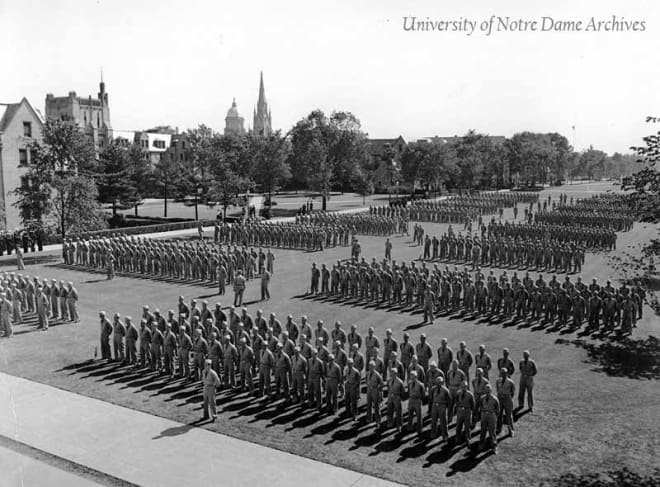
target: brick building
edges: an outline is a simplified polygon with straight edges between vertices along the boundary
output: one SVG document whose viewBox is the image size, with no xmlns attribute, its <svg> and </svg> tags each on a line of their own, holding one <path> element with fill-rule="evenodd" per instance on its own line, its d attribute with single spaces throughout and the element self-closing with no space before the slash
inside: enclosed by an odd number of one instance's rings
<svg viewBox="0 0 660 487">
<path fill-rule="evenodd" d="M 42 116 L 24 97 L 19 103 L 0 104 L 0 188 L 1 192 L 0 209 L 0 227 L 12 230 L 22 225 L 18 208 L 12 205 L 17 201 L 17 197 L 12 192 L 21 185 L 30 183 L 23 177 L 33 156 L 29 145 L 34 142 L 41 142 L 44 121 Z"/>
<path fill-rule="evenodd" d="M 88 98 L 78 97 L 75 91 L 69 92 L 68 96 L 56 97 L 52 94 L 47 94 L 45 104 L 47 118 L 69 119 L 75 121 L 93 143 L 97 152 L 107 145 L 113 137 L 113 132 L 110 119 L 109 99 L 108 94 L 105 90 L 105 83 L 101 80 L 96 99 L 89 94 Z"/>
</svg>

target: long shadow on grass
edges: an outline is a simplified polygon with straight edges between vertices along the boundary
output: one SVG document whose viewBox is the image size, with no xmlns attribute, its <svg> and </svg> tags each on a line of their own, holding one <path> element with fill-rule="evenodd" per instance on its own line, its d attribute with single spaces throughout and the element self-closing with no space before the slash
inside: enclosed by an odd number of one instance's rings
<svg viewBox="0 0 660 487">
<path fill-rule="evenodd" d="M 656 380 L 660 379 L 660 340 L 654 336 L 648 336 L 647 338 L 641 339 L 623 338 L 617 341 L 611 340 L 601 343 L 595 343 L 580 339 L 573 340 L 557 339 L 556 344 L 573 345 L 586 351 L 588 355 L 587 362 L 596 366 L 596 370 L 611 376 L 635 379 Z"/>
</svg>

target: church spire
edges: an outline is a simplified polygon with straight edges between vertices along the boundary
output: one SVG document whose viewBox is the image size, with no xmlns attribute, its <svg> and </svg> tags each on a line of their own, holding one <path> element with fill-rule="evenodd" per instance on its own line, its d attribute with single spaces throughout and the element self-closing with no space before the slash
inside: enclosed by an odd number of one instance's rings
<svg viewBox="0 0 660 487">
<path fill-rule="evenodd" d="M 263 72 L 260 72 L 260 79 L 258 100 L 253 121 L 253 131 L 258 135 L 269 135 L 271 132 L 271 122 L 270 111 L 266 99 L 263 78 Z"/>
<path fill-rule="evenodd" d="M 264 84 L 263 79 L 263 71 L 261 71 L 260 74 L 260 83 L 258 101 L 258 107 L 264 105 L 266 105 L 265 92 Z"/>
</svg>

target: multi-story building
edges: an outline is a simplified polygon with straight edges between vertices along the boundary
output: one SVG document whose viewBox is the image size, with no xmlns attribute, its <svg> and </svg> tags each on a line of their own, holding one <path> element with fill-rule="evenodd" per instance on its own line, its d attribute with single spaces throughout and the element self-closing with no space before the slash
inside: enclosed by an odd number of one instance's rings
<svg viewBox="0 0 660 487">
<path fill-rule="evenodd" d="M 97 152 L 107 145 L 113 137 L 113 132 L 110 120 L 109 98 L 105 88 L 105 83 L 101 80 L 98 93 L 95 99 L 89 94 L 88 98 L 78 97 L 75 91 L 69 92 L 68 96 L 57 97 L 49 93 L 46 97 L 46 118 L 56 118 L 74 120 L 93 143 Z"/>
<path fill-rule="evenodd" d="M 407 144 L 403 137 L 399 137 L 390 139 L 368 139 L 368 143 L 369 151 L 375 166 L 374 177 L 374 184 L 376 188 L 380 190 L 391 186 L 397 182 L 400 169 L 400 158 Z"/>
<path fill-rule="evenodd" d="M 0 221 L 0 227 L 12 230 L 22 225 L 18 209 L 13 204 L 18 200 L 14 192 L 20 185 L 30 184 L 24 176 L 34 156 L 30 146 L 34 141 L 41 142 L 44 121 L 42 116 L 24 97 L 19 103 L 0 104 Z"/>
</svg>

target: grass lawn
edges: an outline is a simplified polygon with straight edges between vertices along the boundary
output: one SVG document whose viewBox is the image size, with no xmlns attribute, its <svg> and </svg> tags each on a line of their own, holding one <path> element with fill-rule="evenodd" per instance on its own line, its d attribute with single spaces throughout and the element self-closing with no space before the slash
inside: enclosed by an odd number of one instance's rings
<svg viewBox="0 0 660 487">
<path fill-rule="evenodd" d="M 258 307 L 277 313 L 282 322 L 289 313 L 297 319 L 305 313 L 313 322 L 322 318 L 329 328 L 336 319 L 346 326 L 356 322 L 363 334 L 373 325 L 381 338 L 386 328 L 392 328 L 398 340 L 407 329 L 414 344 L 423 331 L 435 350 L 444 336 L 455 351 L 462 339 L 474 353 L 480 343 L 486 344 L 494 361 L 500 356 L 502 347 L 510 347 L 516 368 L 523 350 L 529 349 L 540 370 L 535 384 L 535 412 L 518 417 L 515 438 L 501 438 L 497 455 L 473 453 L 463 448 L 438 447 L 438 440 L 418 439 L 413 433 L 399 437 L 391 430 L 377 432 L 374 426 L 293 408 L 282 409 L 276 404 L 265 405 L 242 394 L 222 392 L 218 395 L 219 421 L 203 427 L 264 445 L 411 485 L 534 485 L 550 482 L 563 474 L 600 472 L 627 467 L 636 472 L 649 474 L 660 459 L 660 381 L 660 353 L 657 342 L 647 339 L 659 334 L 660 322 L 647 305 L 630 341 L 620 347 L 608 340 L 534 324 L 479 321 L 453 316 L 436 319 L 435 325 L 421 325 L 421 315 L 354 305 L 336 304 L 305 298 L 311 263 L 330 263 L 350 256 L 347 247 L 316 253 L 276 250 L 275 273 L 272 282 L 272 300 L 258 304 L 259 283 L 250 281 L 246 294 L 249 310 L 253 315 Z M 208 299 L 211 306 L 219 300 L 214 288 L 124 277 L 107 282 L 103 275 L 60 268 L 55 254 L 27 267 L 28 274 L 74 281 L 80 295 L 81 323 L 55 325 L 46 333 L 36 332 L 33 324 L 18 325 L 15 338 L 0 341 L 0 370 L 5 372 L 185 423 L 196 421 L 202 413 L 200 388 L 92 360 L 99 336 L 98 310 L 138 317 L 143 303 L 164 311 L 175 305 L 178 295 Z M 639 245 L 658 235 L 658 226 L 635 223 L 634 231 L 619 235 L 617 254 L 635 252 Z M 608 253 L 588 254 L 582 274 L 584 280 L 617 278 L 616 271 L 608 265 Z M 395 237 L 393 258 L 409 261 L 420 256 L 420 248 L 412 246 L 410 237 Z M 361 237 L 364 257 L 384 256 L 384 238 Z M 609 182 L 550 189 L 579 195 L 611 188 Z M 444 232 L 447 225 L 425 224 L 430 234 Z M 5 258 L 0 265 L 7 269 L 15 264 Z M 224 306 L 230 304 L 232 295 L 221 299 Z"/>
<path fill-rule="evenodd" d="M 312 198 L 314 209 L 321 209 L 322 201 L 317 193 L 309 193 L 301 191 L 297 193 L 282 193 L 273 195 L 273 200 L 276 204 L 272 207 L 273 211 L 273 217 L 288 216 L 295 216 L 298 210 Z M 326 206 L 329 211 L 363 207 L 363 201 L 368 205 L 378 205 L 387 204 L 389 195 L 370 195 L 365 198 L 355 193 L 343 193 L 332 192 Z M 138 214 L 143 217 L 164 217 L 164 199 L 146 199 L 138 210 Z M 195 215 L 194 206 L 168 200 L 168 217 L 194 219 Z M 222 207 L 218 205 L 211 207 L 203 205 L 198 205 L 199 219 L 215 219 L 218 213 L 222 211 Z M 242 208 L 232 207 L 227 210 L 227 216 L 240 215 Z M 133 208 L 119 212 L 127 216 L 135 215 Z"/>
</svg>

